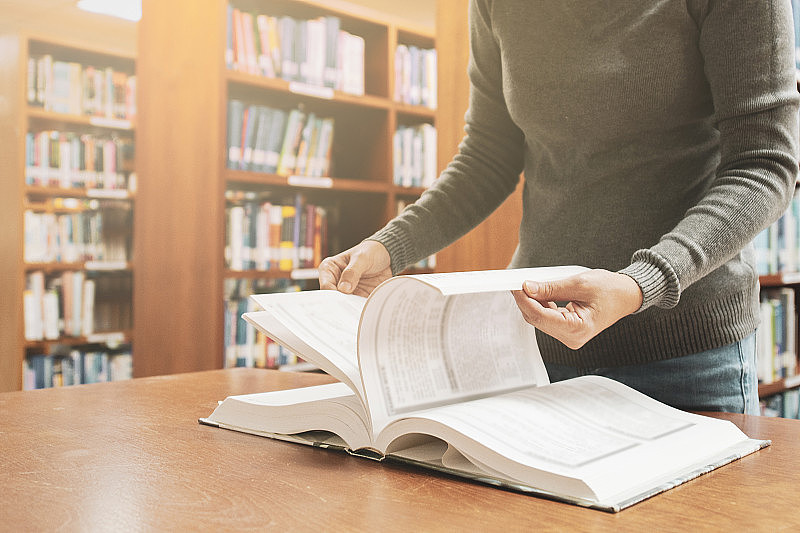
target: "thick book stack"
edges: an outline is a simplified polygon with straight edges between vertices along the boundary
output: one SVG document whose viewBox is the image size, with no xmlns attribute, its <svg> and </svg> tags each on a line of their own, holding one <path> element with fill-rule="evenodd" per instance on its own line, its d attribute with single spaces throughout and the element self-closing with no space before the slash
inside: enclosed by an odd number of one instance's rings
<svg viewBox="0 0 800 533">
<path fill-rule="evenodd" d="M 766 384 L 797 375 L 797 343 L 796 339 L 797 325 L 795 306 L 795 294 L 794 289 L 787 287 L 762 290 L 760 309 L 760 322 L 757 343 L 758 379 L 760 383 Z"/>
<path fill-rule="evenodd" d="M 236 367 L 277 368 L 297 367 L 302 361 L 296 354 L 281 346 L 248 323 L 243 318 L 243 313 L 259 309 L 250 298 L 251 294 L 264 293 L 295 292 L 307 289 L 307 282 L 284 279 L 263 280 L 227 279 L 225 283 L 225 307 L 224 330 L 225 354 L 224 368 Z"/>
<path fill-rule="evenodd" d="M 323 16 L 308 20 L 282 15 L 269 15 L 244 11 L 229 5 L 227 33 L 226 64 L 229 69 L 250 74 L 282 79 L 318 87 L 324 87 L 358 95 L 364 95 L 364 60 L 365 44 L 363 38 L 343 30 L 339 17 Z"/>
<path fill-rule="evenodd" d="M 128 261 L 129 239 L 124 230 L 132 221 L 130 206 L 126 204 L 113 208 L 103 208 L 104 202 L 99 200 L 61 199 L 56 198 L 43 204 L 35 210 L 30 208 L 24 212 L 24 249 L 23 258 L 26 263 L 49 263 L 53 262 L 70 263 L 85 261 L 95 261 L 123 263 Z"/>
<path fill-rule="evenodd" d="M 26 185 L 68 188 L 106 189 L 128 189 L 128 169 L 132 168 L 133 154 L 133 139 L 108 135 L 104 135 L 48 130 L 47 131 L 29 132 L 26 136 L 26 158 L 25 181 Z"/>
<path fill-rule="evenodd" d="M 239 194 L 229 190 L 227 196 L 230 203 L 226 209 L 227 223 L 225 254 L 227 267 L 235 271 L 258 270 L 262 271 L 275 270 L 289 272 L 298 269 L 314 268 L 329 254 L 328 233 L 328 209 L 308 202 L 300 195 L 296 195 L 292 201 L 281 201 L 259 200 L 255 194 Z"/>
<path fill-rule="evenodd" d="M 98 350 L 92 351 L 72 350 L 64 354 L 41 354 L 31 355 L 25 358 L 23 384 L 24 390 L 38 389 L 132 379 L 132 355 L 129 346 L 112 350 Z"/>
<path fill-rule="evenodd" d="M 756 252 L 756 263 L 758 274 L 763 275 L 782 273 L 792 273 L 800 271 L 800 196 L 795 195 L 790 206 L 780 219 L 759 234 L 753 242 Z"/>
<path fill-rule="evenodd" d="M 413 105 L 420 105 L 435 109 L 437 105 L 437 53 L 435 49 L 424 49 L 416 46 L 399 44 L 395 52 L 395 90 L 394 97 L 395 101 Z"/>
<path fill-rule="evenodd" d="M 393 136 L 393 164 L 394 184 L 405 187 L 429 187 L 437 177 L 437 139 L 435 127 L 430 124 L 424 123 L 416 126 L 399 126 Z"/>
<path fill-rule="evenodd" d="M 227 165 L 229 169 L 277 174 L 285 176 L 294 175 L 317 177 L 328 176 L 330 172 L 331 156 L 334 128 L 334 119 L 320 116 L 300 109 L 284 110 L 261 105 L 247 105 L 235 99 L 228 102 L 227 147 Z"/>
<path fill-rule="evenodd" d="M 31 56 L 28 61 L 27 92 L 27 101 L 29 105 L 40 107 L 48 111 L 77 115 L 85 115 L 115 120 L 133 120 L 136 113 L 136 76 L 108 67 L 85 65 L 75 62 L 57 60 L 48 54 L 38 56 Z"/>
</svg>

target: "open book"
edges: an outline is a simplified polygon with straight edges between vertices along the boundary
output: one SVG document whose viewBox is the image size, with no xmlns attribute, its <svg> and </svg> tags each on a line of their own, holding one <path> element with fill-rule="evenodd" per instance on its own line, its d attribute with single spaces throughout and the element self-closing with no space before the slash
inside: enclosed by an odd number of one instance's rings
<svg viewBox="0 0 800 533">
<path fill-rule="evenodd" d="M 312 291 L 252 296 L 264 310 L 243 315 L 255 327 L 337 379 L 340 383 L 225 398 L 203 423 L 254 434 L 316 446 L 341 448 L 360 456 L 397 459 L 497 485 L 594 508 L 617 511 L 765 446 L 769 443 L 750 439 L 732 423 L 675 410 L 610 379 L 590 375 L 550 385 L 532 327 L 524 321 L 509 291 L 520 289 L 524 280 L 552 280 L 578 273 L 582 267 L 543 268 L 400 276 L 384 281 L 367 299 L 334 291 Z"/>
</svg>

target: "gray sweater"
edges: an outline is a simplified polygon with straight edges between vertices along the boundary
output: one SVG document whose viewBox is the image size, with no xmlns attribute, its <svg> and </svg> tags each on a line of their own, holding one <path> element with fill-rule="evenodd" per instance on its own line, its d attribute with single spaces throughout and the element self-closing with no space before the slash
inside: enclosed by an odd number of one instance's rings
<svg viewBox="0 0 800 533">
<path fill-rule="evenodd" d="M 488 216 L 513 190 L 524 171 L 523 212 L 518 245 L 510 267 L 575 264 L 629 274 L 643 289 L 644 302 L 639 312 L 620 321 L 578 350 L 572 351 L 550 337 L 538 334 L 544 360 L 586 368 L 634 364 L 689 354 L 732 343 L 754 331 L 758 322 L 758 279 L 751 240 L 784 212 L 792 196 L 797 175 L 798 105 L 790 2 L 786 0 L 470 0 L 470 101 L 463 140 L 455 157 L 432 187 L 412 206 L 371 237 L 388 247 L 394 273 L 456 240 Z"/>
</svg>

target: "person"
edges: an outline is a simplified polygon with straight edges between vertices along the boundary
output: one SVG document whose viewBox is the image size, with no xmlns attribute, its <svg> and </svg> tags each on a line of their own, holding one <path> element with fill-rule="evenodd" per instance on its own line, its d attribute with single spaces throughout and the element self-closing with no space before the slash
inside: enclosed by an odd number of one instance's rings
<svg viewBox="0 0 800 533">
<path fill-rule="evenodd" d="M 557 282 L 526 284 L 513 294 L 525 319 L 536 328 L 541 352 L 552 381 L 588 373 L 610 376 L 668 404 L 684 409 L 758 413 L 754 336 L 758 321 L 759 286 L 751 240 L 785 211 L 795 188 L 798 165 L 798 100 L 791 7 L 787 0 L 566 0 L 550 2 L 470 0 L 470 94 L 465 133 L 458 152 L 436 182 L 412 205 L 365 241 L 322 262 L 319 277 L 321 288 L 366 295 L 380 282 L 457 239 L 478 224 L 509 196 L 524 171 L 523 214 L 511 268 L 575 264 L 591 267 L 585 273 Z"/>
</svg>

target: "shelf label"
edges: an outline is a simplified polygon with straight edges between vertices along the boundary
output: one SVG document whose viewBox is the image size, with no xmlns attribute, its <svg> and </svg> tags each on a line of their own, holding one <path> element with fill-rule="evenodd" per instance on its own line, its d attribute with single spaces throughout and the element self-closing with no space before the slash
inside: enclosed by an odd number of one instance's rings
<svg viewBox="0 0 800 533">
<path fill-rule="evenodd" d="M 123 270 L 127 269 L 127 263 L 124 261 L 86 261 L 84 266 L 87 270 L 100 271 Z"/>
<path fill-rule="evenodd" d="M 123 332 L 109 332 L 107 333 L 100 333 L 88 335 L 87 340 L 88 343 L 105 343 L 111 348 L 117 347 L 125 341 L 125 336 Z"/>
<path fill-rule="evenodd" d="M 297 94 L 325 99 L 333 99 L 334 95 L 334 91 L 331 87 L 326 87 L 310 85 L 298 82 L 291 82 L 289 85 L 289 91 Z"/>
<path fill-rule="evenodd" d="M 291 271 L 291 279 L 296 280 L 302 280 L 317 279 L 319 276 L 318 270 L 315 268 L 310 268 L 306 269 L 295 269 Z"/>
<path fill-rule="evenodd" d="M 102 117 L 90 117 L 89 122 L 92 125 L 100 127 L 112 128 L 121 129 L 131 129 L 132 127 L 131 121 L 122 119 L 113 119 Z"/>
<path fill-rule="evenodd" d="M 86 190 L 87 197 L 98 198 L 124 199 L 129 197 L 128 190 L 124 189 L 98 189 L 95 188 Z"/>
<path fill-rule="evenodd" d="M 288 185 L 297 186 L 319 188 L 331 188 L 333 185 L 333 180 L 329 177 L 316 177 L 308 176 L 292 175 L 287 178 Z"/>
</svg>

